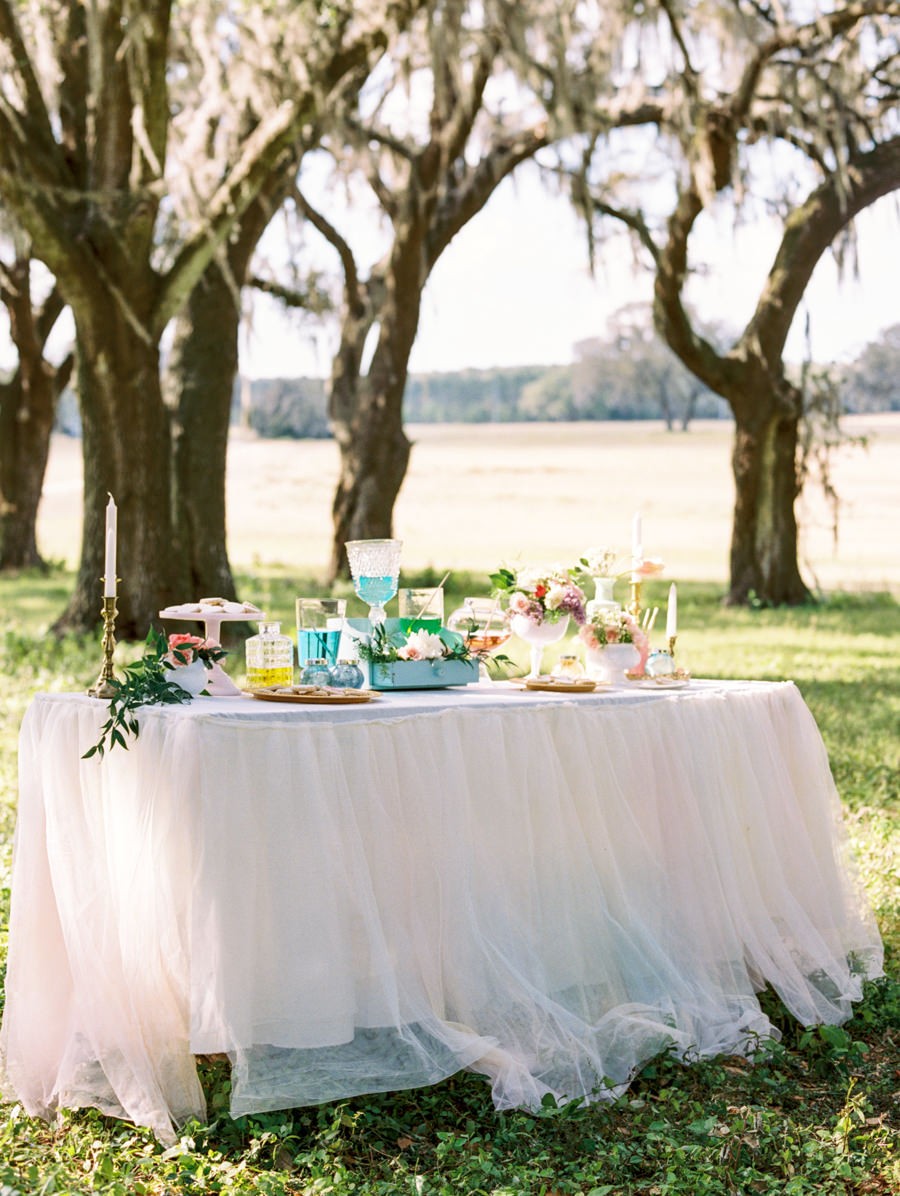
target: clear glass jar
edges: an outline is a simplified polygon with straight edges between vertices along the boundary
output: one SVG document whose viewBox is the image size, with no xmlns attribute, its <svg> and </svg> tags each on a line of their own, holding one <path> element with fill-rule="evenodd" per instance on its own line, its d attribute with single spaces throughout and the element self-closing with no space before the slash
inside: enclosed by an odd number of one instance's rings
<svg viewBox="0 0 900 1196">
<path fill-rule="evenodd" d="M 489 598 L 465 597 L 463 606 L 452 612 L 447 620 L 447 627 L 462 636 L 471 652 L 476 653 L 493 651 L 499 648 L 511 638 L 512 631 L 505 612 L 501 608 L 499 600 Z"/>
<path fill-rule="evenodd" d="M 300 675 L 300 684 L 310 686 L 328 686 L 332 683 L 331 670 L 325 658 L 315 658 L 308 660 Z"/>
<path fill-rule="evenodd" d="M 556 679 L 571 681 L 582 679 L 585 675 L 585 669 L 575 654 L 562 654 L 552 670 L 551 676 Z"/>
<path fill-rule="evenodd" d="M 347 659 L 342 659 L 330 668 L 330 683 L 334 686 L 344 688 L 361 689 L 364 683 L 364 675 L 357 662 Z"/>
<path fill-rule="evenodd" d="M 245 643 L 246 673 L 247 685 L 252 688 L 280 685 L 291 686 L 293 679 L 293 643 L 290 637 L 281 633 L 280 622 L 260 622 L 258 634 L 249 638 Z"/>
</svg>

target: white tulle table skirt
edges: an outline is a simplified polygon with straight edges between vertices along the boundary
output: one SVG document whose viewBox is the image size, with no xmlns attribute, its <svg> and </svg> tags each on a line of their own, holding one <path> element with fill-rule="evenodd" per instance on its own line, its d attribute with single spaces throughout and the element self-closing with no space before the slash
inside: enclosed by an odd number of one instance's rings
<svg viewBox="0 0 900 1196">
<path fill-rule="evenodd" d="M 676 693 L 630 692 L 563 699 L 482 685 L 466 691 L 386 695 L 364 708 L 271 706 L 244 698 L 196 700 L 187 707 L 145 709 L 138 741 L 97 761 L 79 759 L 96 738 L 106 708 L 82 696 L 40 695 L 23 719 L 5 1010 L 0 1041 L 5 1093 L 39 1116 L 59 1107 L 93 1105 L 172 1137 L 172 1126 L 206 1114 L 193 1056 L 227 1051 L 232 1061 L 234 1115 L 433 1083 L 466 1066 L 490 1076 L 496 1106 L 536 1105 L 547 1092 L 567 1099 L 620 1088 L 654 1053 L 669 1048 L 686 1057 L 744 1050 L 773 1031 L 755 996 L 768 983 L 803 1023 L 845 1020 L 866 976 L 881 973 L 881 943 L 847 858 L 837 797 L 816 725 L 793 684 L 701 683 Z"/>
</svg>

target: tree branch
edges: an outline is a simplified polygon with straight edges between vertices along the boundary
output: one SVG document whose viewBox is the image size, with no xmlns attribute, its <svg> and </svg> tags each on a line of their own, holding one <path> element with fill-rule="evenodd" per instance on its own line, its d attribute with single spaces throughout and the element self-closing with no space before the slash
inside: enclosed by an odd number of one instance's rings
<svg viewBox="0 0 900 1196">
<path fill-rule="evenodd" d="M 434 222 L 427 235 L 425 246 L 426 266 L 429 271 L 455 235 L 485 204 L 501 181 L 506 177 L 522 162 L 532 157 L 550 141 L 546 124 L 541 123 L 532 129 L 500 142 L 484 154 L 461 188 L 445 192 L 439 203 Z"/>
<path fill-rule="evenodd" d="M 63 164 L 59 156 L 50 118 L 43 95 L 12 6 L 9 0 L 0 0 L 0 37 L 7 45 L 23 87 L 28 126 L 28 142 L 19 145 L 20 151 L 28 155 L 36 142 L 45 154 L 53 158 L 57 167 L 56 181 L 60 181 L 64 176 Z M 9 114 L 16 111 L 17 123 L 22 122 L 23 116 L 5 102 L 3 106 Z M 9 122 L 9 130 L 15 135 L 13 123 Z M 32 160 L 35 166 L 38 161 Z"/>
<path fill-rule="evenodd" d="M 292 197 L 306 219 L 325 237 L 338 253 L 341 263 L 345 281 L 345 291 L 348 305 L 353 313 L 358 316 L 363 310 L 364 302 L 360 287 L 358 270 L 351 247 L 334 226 L 308 202 L 296 186 L 292 192 Z"/>
<path fill-rule="evenodd" d="M 36 317 L 36 328 L 42 351 L 53 328 L 66 305 L 58 284 L 55 283 L 51 291 L 43 303 Z"/>
<path fill-rule="evenodd" d="M 884 195 L 900 187 L 900 135 L 852 158 L 844 179 L 832 177 L 813 191 L 802 206 L 795 210 L 786 222 L 784 233 L 757 307 L 741 338 L 743 344 L 756 346 L 768 364 L 780 361 L 789 329 L 814 269 L 837 235 L 865 208 Z"/>
<path fill-rule="evenodd" d="M 780 31 L 763 43 L 748 64 L 739 83 L 726 107 L 729 114 L 735 120 L 743 120 L 751 106 L 762 71 L 775 54 L 786 49 L 805 49 L 822 40 L 831 40 L 868 16 L 900 16 L 900 4 L 895 0 L 857 0 L 844 8 L 820 15 L 814 22 Z"/>
<path fill-rule="evenodd" d="M 308 288 L 301 290 L 258 275 L 252 275 L 247 281 L 248 285 L 261 292 L 276 298 L 287 307 L 304 310 L 318 315 L 333 309 L 329 296 L 313 282 Z"/>
<path fill-rule="evenodd" d="M 686 88 L 691 98 L 696 99 L 697 95 L 697 73 L 693 66 L 688 48 L 684 39 L 679 22 L 673 10 L 669 0 L 660 0 L 661 6 L 666 16 L 674 39 L 682 55 L 684 64 L 683 75 Z"/>
<path fill-rule="evenodd" d="M 659 268 L 661 257 L 660 250 L 653 238 L 647 225 L 641 213 L 635 210 L 617 208 L 599 199 L 592 197 L 591 201 L 593 208 L 597 213 L 614 219 L 624 224 L 635 232 L 641 242 L 651 255 L 655 265 Z"/>
</svg>

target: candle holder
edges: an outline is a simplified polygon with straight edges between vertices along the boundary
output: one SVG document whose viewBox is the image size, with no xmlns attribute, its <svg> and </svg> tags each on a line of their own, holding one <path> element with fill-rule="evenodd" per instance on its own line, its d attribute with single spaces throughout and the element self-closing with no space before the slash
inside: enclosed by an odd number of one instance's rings
<svg viewBox="0 0 900 1196">
<path fill-rule="evenodd" d="M 102 608 L 103 626 L 102 646 L 104 659 L 99 676 L 93 685 L 86 691 L 89 696 L 100 699 L 108 699 L 115 695 L 116 689 L 110 682 L 115 678 L 112 661 L 115 645 L 114 627 L 117 613 L 117 600 L 115 595 L 111 596 L 104 595 Z"/>
<path fill-rule="evenodd" d="M 641 611 L 641 604 L 642 582 L 640 579 L 636 580 L 632 579 L 631 584 L 631 599 L 626 608 L 628 614 L 632 615 L 636 622 L 640 625 Z"/>
<path fill-rule="evenodd" d="M 674 662 L 675 656 L 675 645 L 677 636 L 668 636 L 668 653 Z"/>
</svg>

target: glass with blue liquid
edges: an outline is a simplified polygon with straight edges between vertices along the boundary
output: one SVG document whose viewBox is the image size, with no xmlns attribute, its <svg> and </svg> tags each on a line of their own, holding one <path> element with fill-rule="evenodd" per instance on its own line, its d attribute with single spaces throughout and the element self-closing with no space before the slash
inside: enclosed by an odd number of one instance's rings
<svg viewBox="0 0 900 1196">
<path fill-rule="evenodd" d="M 301 671 L 309 660 L 325 659 L 330 666 L 336 665 L 338 657 L 339 645 L 344 625 L 346 610 L 346 598 L 329 599 L 297 598 L 296 604 L 298 664 Z"/>
<path fill-rule="evenodd" d="M 384 606 L 397 592 L 398 588 L 402 540 L 379 539 L 346 542 L 346 549 L 355 591 L 359 598 L 369 605 L 368 619 L 374 625 L 383 623 L 386 617 Z"/>
</svg>

